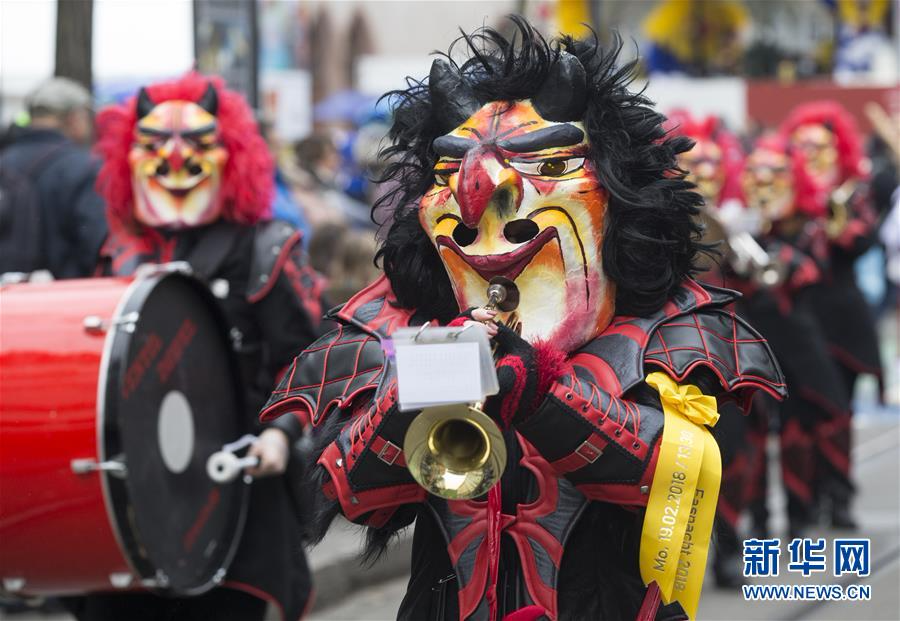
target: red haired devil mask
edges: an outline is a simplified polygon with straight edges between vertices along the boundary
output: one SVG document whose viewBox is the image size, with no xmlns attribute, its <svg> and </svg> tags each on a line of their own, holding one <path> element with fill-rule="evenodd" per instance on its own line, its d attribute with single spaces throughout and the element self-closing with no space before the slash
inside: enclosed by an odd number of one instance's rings
<svg viewBox="0 0 900 621">
<path fill-rule="evenodd" d="M 98 184 L 114 220 L 138 231 L 142 228 L 182 229 L 207 225 L 221 218 L 244 224 L 254 223 L 267 216 L 273 188 L 273 164 L 264 140 L 259 133 L 251 109 L 239 94 L 225 88 L 221 80 L 191 72 L 176 80 L 149 85 L 123 105 L 108 107 L 98 115 L 99 138 L 97 149 L 104 159 Z"/>
<path fill-rule="evenodd" d="M 141 88 L 137 104 L 138 119 L 135 130 L 134 141 L 128 157 L 132 170 L 132 180 L 134 195 L 134 216 L 137 221 L 151 227 L 184 228 L 208 224 L 220 218 L 222 206 L 219 192 L 222 174 L 229 154 L 218 139 L 217 102 L 216 90 L 210 84 L 200 101 L 169 100 L 155 105 L 146 90 Z"/>
</svg>

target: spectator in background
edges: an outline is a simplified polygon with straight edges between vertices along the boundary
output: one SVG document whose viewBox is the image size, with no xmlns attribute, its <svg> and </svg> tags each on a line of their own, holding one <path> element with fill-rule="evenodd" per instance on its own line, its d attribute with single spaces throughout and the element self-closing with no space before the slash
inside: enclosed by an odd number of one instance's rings
<svg viewBox="0 0 900 621">
<path fill-rule="evenodd" d="M 98 252 L 107 233 L 104 203 L 94 188 L 99 163 L 94 160 L 86 148 L 92 140 L 93 124 L 90 93 L 74 81 L 64 78 L 53 78 L 43 83 L 27 97 L 26 102 L 31 121 L 27 127 L 12 126 L 0 145 L 0 168 L 26 179 L 34 189 L 40 209 L 40 225 L 31 236 L 18 238 L 15 243 L 42 248 L 42 256 L 37 262 L 41 268 L 46 268 L 57 278 L 85 277 L 93 273 Z"/>
<path fill-rule="evenodd" d="M 260 131 L 268 146 L 275 163 L 274 186 L 274 191 L 271 209 L 273 218 L 283 220 L 291 224 L 302 233 L 302 241 L 304 248 L 308 247 L 311 230 L 303 211 L 294 199 L 289 183 L 281 167 L 281 144 L 274 130 L 274 124 L 270 119 L 260 116 L 257 120 Z"/>
<path fill-rule="evenodd" d="M 370 233 L 350 230 L 344 225 L 329 223 L 316 230 L 310 242 L 309 250 L 310 262 L 312 268 L 326 277 L 328 282 L 324 295 L 332 304 L 343 304 L 354 294 L 376 279 L 381 273 L 375 264 L 376 244 L 374 236 Z"/>
<path fill-rule="evenodd" d="M 327 223 L 343 224 L 355 229 L 373 229 L 374 225 L 369 216 L 369 207 L 363 203 L 352 198 L 338 189 L 337 178 L 342 162 L 338 150 L 329 136 L 314 134 L 298 142 L 294 148 L 297 166 L 294 182 L 295 196 L 302 207 L 311 227 L 316 228 Z"/>
</svg>

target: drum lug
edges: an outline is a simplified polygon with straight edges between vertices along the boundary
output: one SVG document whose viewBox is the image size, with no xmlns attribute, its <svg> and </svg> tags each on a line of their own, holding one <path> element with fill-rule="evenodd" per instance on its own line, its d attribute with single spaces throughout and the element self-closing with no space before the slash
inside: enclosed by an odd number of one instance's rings
<svg viewBox="0 0 900 621">
<path fill-rule="evenodd" d="M 154 581 L 157 588 L 165 589 L 169 586 L 170 582 L 168 575 L 163 571 L 158 568 L 155 574 Z"/>
<path fill-rule="evenodd" d="M 70 462 L 71 469 L 76 474 L 81 475 L 101 471 L 106 472 L 118 478 L 125 478 L 128 473 L 124 458 L 120 457 L 109 460 L 100 462 L 89 458 L 75 459 Z"/>
<path fill-rule="evenodd" d="M 113 326 L 120 327 L 126 332 L 133 333 L 135 329 L 135 325 L 138 320 L 140 315 L 137 311 L 133 311 L 111 321 L 107 321 L 96 315 L 90 315 L 85 317 L 83 321 L 83 325 L 86 332 L 90 334 L 104 334 Z"/>
<path fill-rule="evenodd" d="M 117 589 L 125 589 L 131 586 L 134 576 L 128 572 L 114 572 L 109 575 L 110 584 Z"/>
<path fill-rule="evenodd" d="M 3 589 L 10 593 L 16 593 L 21 591 L 24 589 L 26 582 L 25 578 L 21 577 L 5 577 L 2 579 Z"/>
</svg>

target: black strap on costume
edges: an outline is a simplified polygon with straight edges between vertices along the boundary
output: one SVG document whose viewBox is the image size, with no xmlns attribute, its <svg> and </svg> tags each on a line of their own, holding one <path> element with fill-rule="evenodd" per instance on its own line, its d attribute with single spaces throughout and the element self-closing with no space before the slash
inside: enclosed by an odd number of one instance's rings
<svg viewBox="0 0 900 621">
<path fill-rule="evenodd" d="M 218 272 L 224 261 L 234 247 L 240 232 L 240 226 L 229 223 L 220 222 L 212 225 L 207 232 L 203 234 L 187 255 L 185 259 L 191 266 L 196 275 L 204 279 L 208 280 Z"/>
</svg>

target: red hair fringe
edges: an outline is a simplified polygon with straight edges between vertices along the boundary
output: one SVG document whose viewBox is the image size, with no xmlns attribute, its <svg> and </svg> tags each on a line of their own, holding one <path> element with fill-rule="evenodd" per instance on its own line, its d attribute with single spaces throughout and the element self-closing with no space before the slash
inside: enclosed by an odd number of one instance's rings
<svg viewBox="0 0 900 621">
<path fill-rule="evenodd" d="M 216 76 L 206 76 L 192 71 L 178 79 L 146 86 L 147 91 L 154 104 L 175 100 L 199 101 L 210 82 L 218 93 L 217 117 L 219 138 L 229 155 L 222 177 L 221 193 L 223 204 L 223 219 L 249 225 L 270 217 L 272 199 L 274 192 L 274 164 L 265 141 L 260 134 L 252 111 L 241 95 L 226 88 L 222 79 Z M 133 192 L 128 154 L 132 146 L 137 118 L 136 105 L 137 97 L 133 96 L 122 105 L 113 105 L 102 110 L 97 116 L 98 138 L 95 150 L 104 160 L 98 176 L 97 189 L 106 201 L 109 219 L 132 229 L 141 229 L 133 219 Z"/>
</svg>

